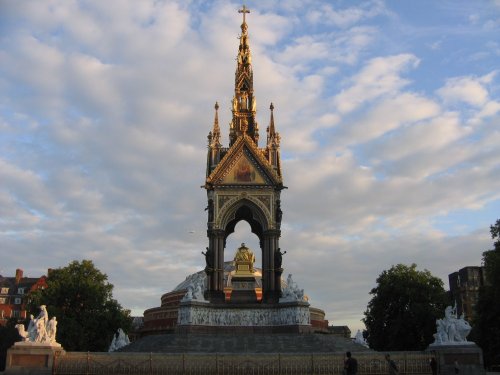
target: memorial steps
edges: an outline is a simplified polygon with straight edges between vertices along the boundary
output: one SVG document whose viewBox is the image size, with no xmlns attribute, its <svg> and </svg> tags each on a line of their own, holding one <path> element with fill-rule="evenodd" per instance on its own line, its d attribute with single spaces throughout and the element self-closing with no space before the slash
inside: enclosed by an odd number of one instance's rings
<svg viewBox="0 0 500 375">
<path fill-rule="evenodd" d="M 146 336 L 121 349 L 122 352 L 184 353 L 310 353 L 343 352 L 348 351 L 358 352 L 371 350 L 355 343 L 350 339 L 333 335 L 322 334 L 209 334 L 166 334 Z"/>
</svg>

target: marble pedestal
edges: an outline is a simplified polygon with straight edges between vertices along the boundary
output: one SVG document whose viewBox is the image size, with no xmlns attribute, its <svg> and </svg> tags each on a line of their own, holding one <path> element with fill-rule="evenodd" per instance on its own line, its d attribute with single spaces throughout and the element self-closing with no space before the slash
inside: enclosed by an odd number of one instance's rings
<svg viewBox="0 0 500 375">
<path fill-rule="evenodd" d="M 230 299 L 230 303 L 257 303 L 257 296 L 255 291 L 256 283 L 255 278 L 252 274 L 252 276 L 234 276 L 232 279 L 232 290 Z"/>
<path fill-rule="evenodd" d="M 16 342 L 12 347 L 8 349 L 7 353 L 5 374 L 11 375 L 12 374 L 51 374 L 55 358 L 65 354 L 65 352 L 61 345 L 57 343 L 53 344 L 26 342 Z"/>
<path fill-rule="evenodd" d="M 474 343 L 470 342 L 465 344 L 455 344 L 445 345 L 447 344 L 437 345 L 431 344 L 426 351 L 428 351 L 435 356 L 438 364 L 438 373 L 445 375 L 455 375 L 455 361 L 458 361 L 459 371 L 459 375 L 473 375 L 477 374 L 482 375 L 486 373 L 484 367 L 482 350 Z"/>
</svg>

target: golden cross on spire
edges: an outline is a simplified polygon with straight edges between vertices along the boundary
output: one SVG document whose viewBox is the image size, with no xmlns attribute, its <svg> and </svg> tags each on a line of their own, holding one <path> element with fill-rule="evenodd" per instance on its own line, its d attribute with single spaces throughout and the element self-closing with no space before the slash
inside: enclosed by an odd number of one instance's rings
<svg viewBox="0 0 500 375">
<path fill-rule="evenodd" d="M 239 13 L 243 13 L 243 23 L 246 23 L 246 19 L 245 17 L 246 13 L 250 13 L 250 11 L 244 4 L 241 10 L 240 8 L 238 11 Z"/>
</svg>

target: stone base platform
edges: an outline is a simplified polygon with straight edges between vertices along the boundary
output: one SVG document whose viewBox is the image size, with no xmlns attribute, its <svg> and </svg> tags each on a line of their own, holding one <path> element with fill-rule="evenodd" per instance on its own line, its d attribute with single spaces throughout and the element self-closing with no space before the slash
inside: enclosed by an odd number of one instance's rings
<svg viewBox="0 0 500 375">
<path fill-rule="evenodd" d="M 435 356 L 438 364 L 438 372 L 443 375 L 450 374 L 450 375 L 455 374 L 455 362 L 458 362 L 459 372 L 460 375 L 468 375 L 485 374 L 482 350 L 474 342 L 470 342 L 466 344 L 461 343 L 450 345 L 430 345 L 427 350 Z"/>
<path fill-rule="evenodd" d="M 119 350 L 120 352 L 171 353 L 236 353 L 240 354 L 259 353 L 330 353 L 334 352 L 341 353 L 346 351 L 359 352 L 371 352 L 371 349 L 355 343 L 350 339 L 328 334 L 250 334 L 200 334 L 196 333 L 186 334 L 171 334 L 153 335 L 144 337 Z"/>
<path fill-rule="evenodd" d="M 26 342 L 17 342 L 7 351 L 6 368 L 5 374 L 51 374 L 55 355 L 56 356 L 64 355 L 65 351 L 60 344 L 53 344 Z"/>
</svg>

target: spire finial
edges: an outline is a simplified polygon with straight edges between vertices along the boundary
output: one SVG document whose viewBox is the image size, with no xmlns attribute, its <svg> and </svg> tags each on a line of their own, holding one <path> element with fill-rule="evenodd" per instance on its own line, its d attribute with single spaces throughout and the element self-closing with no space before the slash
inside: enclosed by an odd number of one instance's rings
<svg viewBox="0 0 500 375">
<path fill-rule="evenodd" d="M 243 24 L 247 23 L 246 22 L 246 13 L 250 13 L 250 11 L 243 3 L 242 9 L 239 9 L 238 12 L 243 14 Z"/>
<path fill-rule="evenodd" d="M 218 118 L 218 112 L 219 106 L 217 101 L 214 106 L 215 110 L 215 114 L 214 119 L 213 130 L 209 133 L 211 134 L 211 138 L 209 140 L 210 145 L 214 147 L 219 147 L 220 145 L 220 130 Z"/>
<path fill-rule="evenodd" d="M 273 112 L 274 108 L 274 106 L 272 102 L 271 101 L 270 107 L 271 113 L 270 117 L 269 132 L 269 136 L 274 137 L 276 133 L 275 129 Z"/>
</svg>

